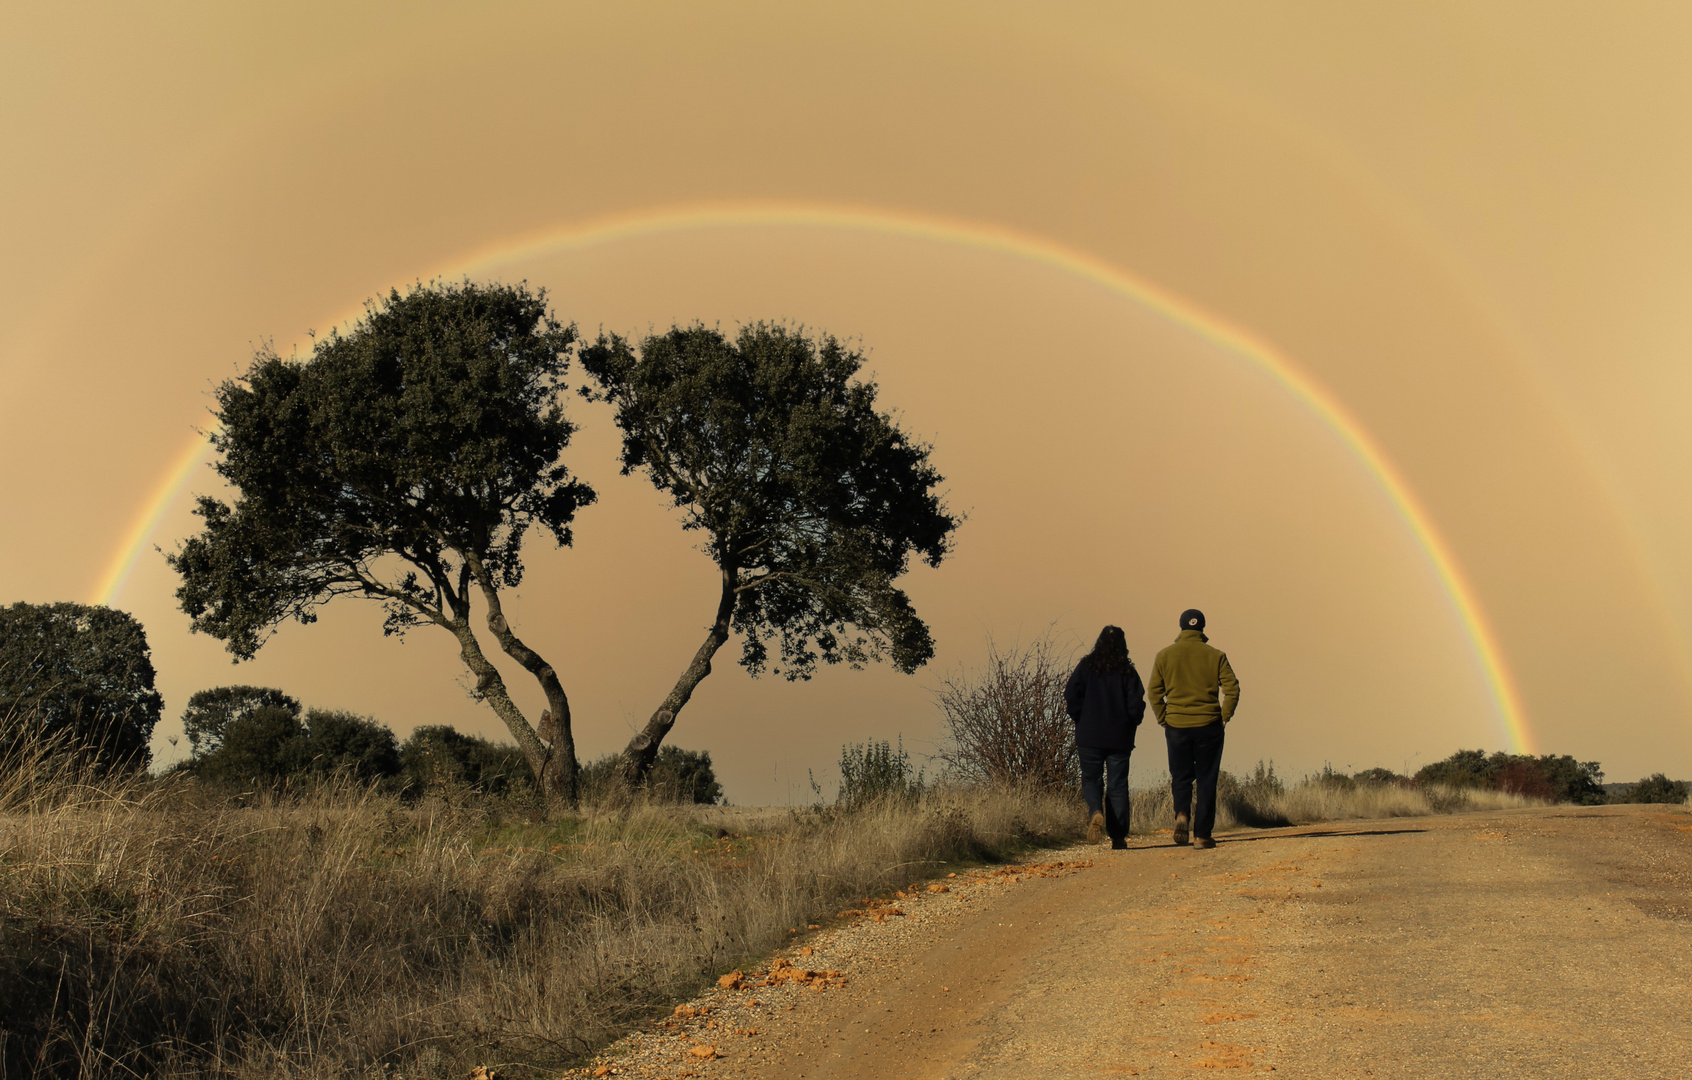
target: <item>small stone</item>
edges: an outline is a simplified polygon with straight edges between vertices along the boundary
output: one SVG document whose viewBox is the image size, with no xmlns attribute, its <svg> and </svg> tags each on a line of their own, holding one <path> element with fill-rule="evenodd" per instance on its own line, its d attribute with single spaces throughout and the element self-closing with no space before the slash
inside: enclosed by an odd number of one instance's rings
<svg viewBox="0 0 1692 1080">
<path fill-rule="evenodd" d="M 718 1058 L 718 1053 L 715 1047 L 711 1045 L 696 1045 L 689 1050 L 692 1056 L 701 1060 L 711 1060 Z"/>
</svg>

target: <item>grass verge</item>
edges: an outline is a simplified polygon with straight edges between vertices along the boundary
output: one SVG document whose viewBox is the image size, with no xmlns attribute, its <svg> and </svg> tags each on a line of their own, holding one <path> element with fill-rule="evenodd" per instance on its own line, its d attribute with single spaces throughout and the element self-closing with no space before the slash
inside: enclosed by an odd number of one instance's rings
<svg viewBox="0 0 1692 1080">
<path fill-rule="evenodd" d="M 920 802 L 886 801 L 847 814 L 825 810 L 742 813 L 639 804 L 547 824 L 508 803 L 434 799 L 415 806 L 361 789 L 328 785 L 295 796 L 231 799 L 186 782 L 97 782 L 86 776 L 35 773 L 0 789 L 0 1011 L 0 1056 L 6 1077 L 182 1075 L 252 1076 L 463 1075 L 475 1064 L 497 1064 L 507 1076 L 555 1071 L 723 971 L 767 953 L 791 932 L 861 896 L 918 879 L 950 862 L 998 858 L 1075 838 L 1083 821 L 1073 796 L 974 789 L 934 791 Z"/>
</svg>

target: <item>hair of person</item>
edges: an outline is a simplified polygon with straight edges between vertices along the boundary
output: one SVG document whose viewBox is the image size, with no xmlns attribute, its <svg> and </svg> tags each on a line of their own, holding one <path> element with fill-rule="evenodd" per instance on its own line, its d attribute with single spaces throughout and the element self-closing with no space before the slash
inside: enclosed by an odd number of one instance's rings
<svg viewBox="0 0 1692 1080">
<path fill-rule="evenodd" d="M 1130 665 L 1129 655 L 1124 632 L 1121 628 L 1114 625 L 1107 625 L 1102 629 L 1092 650 L 1088 655 L 1085 662 L 1094 673 L 1101 673 L 1126 671 Z"/>
</svg>

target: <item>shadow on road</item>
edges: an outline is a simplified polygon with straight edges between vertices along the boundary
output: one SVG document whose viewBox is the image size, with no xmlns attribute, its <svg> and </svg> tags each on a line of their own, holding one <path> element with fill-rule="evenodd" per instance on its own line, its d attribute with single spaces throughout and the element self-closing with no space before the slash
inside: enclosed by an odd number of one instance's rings
<svg viewBox="0 0 1692 1080">
<path fill-rule="evenodd" d="M 1374 836 L 1383 836 L 1424 833 L 1430 830 L 1423 828 L 1401 828 L 1399 829 L 1353 829 L 1349 830 L 1337 829 L 1291 832 L 1278 832 L 1247 836 L 1236 836 L 1224 835 L 1216 838 L 1218 846 L 1228 843 L 1254 842 L 1281 839 Z"/>
</svg>

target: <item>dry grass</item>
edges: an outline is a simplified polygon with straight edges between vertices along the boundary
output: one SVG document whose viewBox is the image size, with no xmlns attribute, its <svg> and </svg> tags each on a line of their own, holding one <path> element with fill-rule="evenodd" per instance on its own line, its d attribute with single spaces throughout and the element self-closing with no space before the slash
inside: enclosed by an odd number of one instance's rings
<svg viewBox="0 0 1692 1080">
<path fill-rule="evenodd" d="M 1074 838 L 1082 820 L 1072 797 L 945 789 L 916 804 L 890 802 L 847 814 L 813 810 L 740 815 L 670 806 L 638 806 L 545 824 L 501 803 L 432 801 L 415 807 L 359 789 L 328 787 L 290 798 L 260 797 L 244 805 L 182 782 L 99 783 L 36 762 L 0 791 L 0 981 L 0 1052 L 7 1077 L 136 1075 L 307 1076 L 464 1074 L 473 1063 L 500 1063 L 506 1075 L 555 1070 L 716 974 L 769 951 L 790 933 L 854 898 L 919 879 L 949 860 L 988 858 Z"/>
<path fill-rule="evenodd" d="M 1261 768 L 1256 783 L 1251 776 L 1241 780 L 1225 776 L 1218 790 L 1217 831 L 1295 825 L 1321 822 L 1406 817 L 1460 812 L 1519 808 L 1544 805 L 1544 801 L 1506 792 L 1435 785 L 1416 787 L 1387 783 L 1336 783 L 1317 774 L 1287 787 L 1275 782 L 1263 783 Z M 1132 827 L 1134 832 L 1148 832 L 1173 828 L 1174 812 L 1169 785 L 1165 783 L 1133 792 Z"/>
<path fill-rule="evenodd" d="M 448 1076 L 488 1063 L 512 1077 L 555 1072 L 721 972 L 766 955 L 791 932 L 863 896 L 919 880 L 950 862 L 998 858 L 1078 838 L 1085 817 L 1075 794 L 950 787 L 853 810 L 749 810 L 648 805 L 595 809 L 565 821 L 541 822 L 526 805 L 460 796 L 413 804 L 355 787 L 329 785 L 289 796 L 228 797 L 187 781 L 103 780 L 41 753 L 0 765 L 0 1017 L 0 1058 L 6 1077 L 182 1075 L 230 1077 Z M 1220 827 L 1395 816 L 1530 804 L 1519 796 L 1307 781 L 1284 790 L 1261 775 L 1225 786 Z M 1167 786 L 1135 793 L 1134 831 L 1168 828 L 1172 820 Z"/>
</svg>

